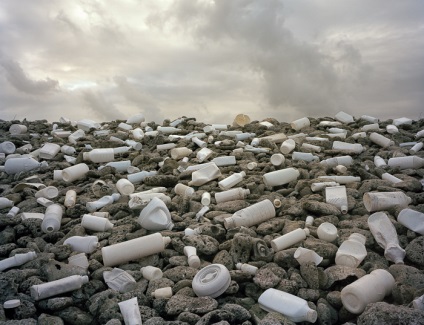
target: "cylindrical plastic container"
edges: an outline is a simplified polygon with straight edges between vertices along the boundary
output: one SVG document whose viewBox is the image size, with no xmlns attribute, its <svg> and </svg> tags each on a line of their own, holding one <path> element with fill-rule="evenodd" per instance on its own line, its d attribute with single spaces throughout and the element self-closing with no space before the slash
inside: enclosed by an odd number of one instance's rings
<svg viewBox="0 0 424 325">
<path fill-rule="evenodd" d="M 20 210 L 20 208 L 19 208 L 15 206 L 16 207 L 12 207 L 6 215 L 7 217 L 11 218 L 15 217 Z"/>
<path fill-rule="evenodd" d="M 241 200 L 245 198 L 250 194 L 250 190 L 248 189 L 238 188 L 234 188 L 223 192 L 219 192 L 215 193 L 215 199 L 217 203 L 220 203 L 235 200 Z"/>
<path fill-rule="evenodd" d="M 118 303 L 119 308 L 124 320 L 124 324 L 127 325 L 141 325 L 142 321 L 137 297 L 132 298 Z"/>
<path fill-rule="evenodd" d="M 89 262 L 85 253 L 77 253 L 79 254 L 72 255 L 68 257 L 68 264 L 77 266 L 82 268 L 85 270 L 87 270 L 89 266 Z"/>
<path fill-rule="evenodd" d="M 192 173 L 192 179 L 193 180 L 188 183 L 189 186 L 200 186 L 205 184 L 221 176 L 221 174 L 220 169 L 214 164 L 212 164 L 207 166 Z"/>
<path fill-rule="evenodd" d="M 403 157 L 399 157 L 391 158 L 388 161 L 388 165 L 391 167 L 398 167 L 401 169 L 418 169 L 423 167 L 424 165 L 424 159 L 420 157 L 416 156 L 407 156 Z"/>
<path fill-rule="evenodd" d="M 319 239 L 324 240 L 328 242 L 333 242 L 338 236 L 338 231 L 336 227 L 331 223 L 327 222 L 323 222 L 317 229 L 317 234 Z"/>
<path fill-rule="evenodd" d="M 24 157 L 20 158 L 10 158 L 6 160 L 4 167 L 5 172 L 10 175 L 22 172 L 27 172 L 37 168 L 41 166 L 41 163 L 31 157 Z"/>
<path fill-rule="evenodd" d="M 273 154 L 270 159 L 271 164 L 275 166 L 279 166 L 285 162 L 285 158 L 283 154 Z"/>
<path fill-rule="evenodd" d="M 76 202 L 76 191 L 74 190 L 68 190 L 66 193 L 65 199 L 64 202 L 65 207 L 66 207 L 70 208 L 75 206 Z"/>
<path fill-rule="evenodd" d="M 16 148 L 14 144 L 15 143 L 13 143 L 9 141 L 5 141 L 1 143 L 0 144 L 0 153 L 11 154 L 15 152 Z"/>
<path fill-rule="evenodd" d="M 353 164 L 353 159 L 351 156 L 347 155 L 346 156 L 342 156 L 330 158 L 320 161 L 320 164 L 325 166 L 328 167 L 335 167 L 338 165 L 342 165 L 348 167 Z"/>
<path fill-rule="evenodd" d="M 70 245 L 73 251 L 78 252 L 86 253 L 89 254 L 95 251 L 99 246 L 98 240 L 97 236 L 73 236 L 68 238 L 64 241 L 63 245 Z"/>
<path fill-rule="evenodd" d="M 286 154 L 288 154 L 295 149 L 296 144 L 294 140 L 292 139 L 287 139 L 281 144 L 280 149 L 281 153 Z"/>
<path fill-rule="evenodd" d="M 342 111 L 340 111 L 335 115 L 335 119 L 339 121 L 340 122 L 345 123 L 347 123 L 345 124 L 354 122 L 354 117 Z"/>
<path fill-rule="evenodd" d="M 89 167 L 84 163 L 82 163 L 66 168 L 62 170 L 62 177 L 65 182 L 72 182 L 79 179 L 83 178 L 88 171 L 89 171 Z"/>
<path fill-rule="evenodd" d="M 62 175 L 62 170 L 54 170 L 53 173 L 53 179 L 59 181 L 59 180 L 63 180 Z"/>
<path fill-rule="evenodd" d="M 151 280 L 159 279 L 162 278 L 163 274 L 163 273 L 160 268 L 159 268 L 152 266 L 145 266 L 147 267 L 143 267 L 139 270 L 141 271 L 144 278 L 150 281 Z"/>
<path fill-rule="evenodd" d="M 336 165 L 338 166 L 334 167 L 334 170 L 339 173 L 343 174 L 347 172 L 347 167 L 343 165 Z"/>
<path fill-rule="evenodd" d="M 60 148 L 61 152 L 67 155 L 71 155 L 75 154 L 76 150 L 72 146 L 64 145 Z"/>
<path fill-rule="evenodd" d="M 302 149 L 306 149 L 311 150 L 315 152 L 321 152 L 321 147 L 319 146 L 314 145 L 306 143 L 302 143 L 301 147 Z"/>
<path fill-rule="evenodd" d="M 128 195 L 133 194 L 135 189 L 133 184 L 127 179 L 121 179 L 116 183 L 116 187 L 120 194 L 123 195 Z"/>
<path fill-rule="evenodd" d="M 139 124 L 145 121 L 145 118 L 143 114 L 137 114 L 133 116 L 132 116 L 126 120 L 126 123 L 131 124 Z"/>
<path fill-rule="evenodd" d="M 52 204 L 47 207 L 43 221 L 41 225 L 41 228 L 44 233 L 49 233 L 54 231 L 58 231 L 60 229 L 63 211 L 61 206 L 57 204 Z"/>
<path fill-rule="evenodd" d="M 187 156 L 189 156 L 192 152 L 192 150 L 186 147 L 177 147 L 179 148 L 174 148 L 170 150 L 170 154 L 171 158 L 175 160 L 179 160 Z"/>
<path fill-rule="evenodd" d="M 413 146 L 409 151 L 409 153 L 413 155 L 415 154 L 422 149 L 423 145 L 423 142 L 419 142 Z"/>
<path fill-rule="evenodd" d="M 371 123 L 378 123 L 379 121 L 379 119 L 371 116 L 366 115 L 362 115 L 361 118 L 363 120 L 367 121 Z"/>
<path fill-rule="evenodd" d="M 366 237 L 363 235 L 358 233 L 354 233 L 349 236 L 348 240 L 345 240 L 340 246 L 336 254 L 335 263 L 338 265 L 343 265 L 348 266 L 354 268 L 358 267 L 363 260 L 367 256 L 367 252 L 365 247 Z"/>
<path fill-rule="evenodd" d="M 306 264 L 311 262 L 315 264 L 315 265 L 319 265 L 322 261 L 324 257 L 319 256 L 315 251 L 301 247 L 298 247 L 294 254 L 294 258 L 297 260 L 300 265 Z"/>
<path fill-rule="evenodd" d="M 201 263 L 199 257 L 197 256 L 197 252 L 195 247 L 193 246 L 185 246 L 184 249 L 184 253 L 187 257 L 189 266 L 193 268 L 199 268 Z"/>
<path fill-rule="evenodd" d="M 305 226 L 312 226 L 314 221 L 314 217 L 312 216 L 307 216 L 305 222 Z"/>
<path fill-rule="evenodd" d="M 379 156 L 376 155 L 374 158 L 374 164 L 377 168 L 382 167 L 388 166 L 387 165 L 387 164 L 384 159 Z"/>
<path fill-rule="evenodd" d="M 40 190 L 35 193 L 35 198 L 39 198 L 41 197 L 45 198 L 50 199 L 56 198 L 58 196 L 59 192 L 57 188 L 53 186 L 49 186 Z"/>
<path fill-rule="evenodd" d="M 36 258 L 37 256 L 35 252 L 27 252 L 29 253 L 17 254 L 11 257 L 4 259 L 0 261 L 0 272 L 2 272 L 5 270 L 13 267 L 22 265 Z"/>
<path fill-rule="evenodd" d="M 39 154 L 39 158 L 44 159 L 53 159 L 57 154 L 60 150 L 61 148 L 58 144 L 52 143 L 45 143 L 42 148 L 40 148 Z"/>
<path fill-rule="evenodd" d="M 10 200 L 9 199 L 4 197 L 0 197 L 0 209 L 9 208 L 13 206 L 14 204 L 14 202 Z"/>
<path fill-rule="evenodd" d="M 82 287 L 82 285 L 89 282 L 88 276 L 74 275 L 57 280 L 37 285 L 30 286 L 30 290 L 31 296 L 36 301 L 47 298 L 67 292 L 71 291 L 76 290 Z"/>
<path fill-rule="evenodd" d="M 403 193 L 404 192 L 368 192 L 363 195 L 363 201 L 364 205 L 368 212 L 380 211 L 389 209 L 389 208 L 397 206 L 398 207 L 407 207 L 412 201 L 412 199 Z"/>
<path fill-rule="evenodd" d="M 318 178 L 326 179 L 330 179 L 337 183 L 342 184 L 347 184 L 355 182 L 360 182 L 362 178 L 354 176 L 348 176 L 342 175 L 340 176 L 319 176 Z"/>
<path fill-rule="evenodd" d="M 283 185 L 291 182 L 292 181 L 296 180 L 300 175 L 299 171 L 293 168 L 287 168 L 283 169 L 267 173 L 263 175 L 263 180 L 266 186 L 270 187 Z"/>
<path fill-rule="evenodd" d="M 368 217 L 368 225 L 370 230 L 379 246 L 385 250 L 384 255 L 386 259 L 393 262 L 397 264 L 403 264 L 403 260 L 405 256 L 405 250 L 400 247 L 398 238 L 396 230 L 393 224 L 385 213 L 381 212 L 377 212 L 372 214 Z"/>
<path fill-rule="evenodd" d="M 362 129 L 360 130 L 365 132 L 370 131 L 379 130 L 379 124 L 377 123 L 372 123 L 374 124 L 369 124 L 365 125 L 361 128 Z"/>
<path fill-rule="evenodd" d="M 139 217 L 137 221 L 142 227 L 148 230 L 154 231 L 165 230 L 165 229 L 172 230 L 174 225 L 172 221 L 170 213 L 167 207 L 163 201 L 157 197 L 153 197 L 146 207 L 141 211 Z"/>
<path fill-rule="evenodd" d="M 25 125 L 19 124 L 12 124 L 9 129 L 10 134 L 13 135 L 23 134 L 27 132 L 27 127 Z"/>
<path fill-rule="evenodd" d="M 362 152 L 364 149 L 362 145 L 357 143 L 353 144 L 354 143 L 350 143 L 339 141 L 334 141 L 332 146 L 333 150 L 346 151 L 353 152 L 358 154 Z"/>
<path fill-rule="evenodd" d="M 381 176 L 382 179 L 385 180 L 386 180 L 394 184 L 401 182 L 402 182 L 402 180 L 388 173 L 383 173 Z"/>
<path fill-rule="evenodd" d="M 250 274 L 253 275 L 257 274 L 258 268 L 252 265 L 245 263 L 237 263 L 236 266 L 237 269 Z"/>
<path fill-rule="evenodd" d="M 209 192 L 205 192 L 202 194 L 201 201 L 202 205 L 207 206 L 209 206 L 211 201 L 211 194 Z"/>
<path fill-rule="evenodd" d="M 318 315 L 316 311 L 310 308 L 306 300 L 303 299 L 289 293 L 272 288 L 269 288 L 259 297 L 258 302 L 261 308 L 269 312 L 276 312 L 282 314 L 286 317 L 293 322 L 302 322 L 307 321 L 315 324 Z"/>
<path fill-rule="evenodd" d="M 127 175 L 127 178 L 131 183 L 136 184 L 142 182 L 145 178 L 149 176 L 153 176 L 157 174 L 157 171 L 153 170 L 155 171 L 142 171 L 134 173 Z"/>
<path fill-rule="evenodd" d="M 370 134 L 369 139 L 376 144 L 382 147 L 383 148 L 390 147 L 388 146 L 394 145 L 394 142 L 388 138 L 382 135 L 375 132 L 374 132 Z"/>
<path fill-rule="evenodd" d="M 319 161 L 319 157 L 314 155 L 311 153 L 302 152 L 298 152 L 294 151 L 292 154 L 292 160 L 295 161 L 300 161 L 300 160 L 308 162 L 317 161 Z"/>
<path fill-rule="evenodd" d="M 348 211 L 348 203 L 347 198 L 346 187 L 342 185 L 343 186 L 338 186 L 326 187 L 325 189 L 326 203 L 332 204 L 333 205 L 340 209 L 343 214 L 346 214 Z"/>
<path fill-rule="evenodd" d="M 293 130 L 298 131 L 303 128 L 306 127 L 310 126 L 310 121 L 307 117 L 303 117 L 303 118 L 298 119 L 292 122 L 291 123 L 290 125 Z"/>
<path fill-rule="evenodd" d="M 193 188 L 181 183 L 175 185 L 174 190 L 177 195 L 184 196 L 192 196 L 195 192 L 195 190 Z"/>
<path fill-rule="evenodd" d="M 217 157 L 211 160 L 211 162 L 215 163 L 218 167 L 227 166 L 236 165 L 236 160 L 235 156 L 219 156 L 221 157 Z"/>
<path fill-rule="evenodd" d="M 93 149 L 92 151 L 86 152 L 83 153 L 83 159 L 85 160 L 89 160 L 95 163 L 111 162 L 115 159 L 114 155 L 114 151 L 113 148 L 101 148 L 97 149 Z"/>
<path fill-rule="evenodd" d="M 192 281 L 192 287 L 195 294 L 200 297 L 207 296 L 214 298 L 218 297 L 226 291 L 230 285 L 231 281 L 231 277 L 228 269 L 224 265 L 220 264 L 211 264 L 198 271 Z"/>
<path fill-rule="evenodd" d="M 163 288 L 159 288 L 152 292 L 151 296 L 157 299 L 160 298 L 171 298 L 173 294 L 172 289 L 171 287 L 165 287 Z"/>
<path fill-rule="evenodd" d="M 159 233 L 155 233 L 153 234 L 141 237 L 102 248 L 103 264 L 106 266 L 113 266 L 125 263 L 132 260 L 136 260 L 154 254 L 161 252 L 165 249 L 166 244 L 171 241 L 170 237 L 164 237 Z"/>
<path fill-rule="evenodd" d="M 275 252 L 288 248 L 293 245 L 303 240 L 308 236 L 310 232 L 309 229 L 305 228 L 305 229 L 298 228 L 286 234 L 276 238 L 271 241 L 271 245 L 274 251 Z"/>
<path fill-rule="evenodd" d="M 390 294 L 395 285 L 395 280 L 389 272 L 383 269 L 377 269 L 360 278 L 342 289 L 341 294 L 341 299 L 344 307 L 350 312 L 354 314 L 359 314 L 363 312 L 366 306 L 370 303 L 381 301 L 383 300 L 385 296 Z"/>
<path fill-rule="evenodd" d="M 252 170 L 256 168 L 258 164 L 255 162 L 251 162 L 247 164 L 247 166 L 248 170 Z"/>
<path fill-rule="evenodd" d="M 230 229 L 242 226 L 249 227 L 258 224 L 275 217 L 275 208 L 272 202 L 268 199 L 266 199 L 236 212 L 230 217 L 224 219 L 224 225 L 226 229 Z"/>
<path fill-rule="evenodd" d="M 108 219 L 88 214 L 84 214 L 81 221 L 81 225 L 86 229 L 102 232 L 109 230 L 113 228 L 113 225 Z"/>
<path fill-rule="evenodd" d="M 218 183 L 219 187 L 223 190 L 227 190 L 238 184 L 240 182 L 241 182 L 246 175 L 247 174 L 243 171 L 239 173 L 235 173 L 222 180 Z"/>
<path fill-rule="evenodd" d="M 408 208 L 401 210 L 397 217 L 398 222 L 400 223 L 409 229 L 422 235 L 424 235 L 424 214 L 418 211 L 413 210 Z"/>
</svg>

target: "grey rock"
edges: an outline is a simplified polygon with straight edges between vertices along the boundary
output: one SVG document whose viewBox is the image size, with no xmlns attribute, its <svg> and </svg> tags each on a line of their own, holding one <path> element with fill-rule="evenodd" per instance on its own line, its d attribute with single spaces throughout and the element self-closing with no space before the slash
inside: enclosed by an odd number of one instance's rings
<svg viewBox="0 0 424 325">
<path fill-rule="evenodd" d="M 314 214 L 322 216 L 323 215 L 331 215 L 340 216 L 341 212 L 338 208 L 331 204 L 323 202 L 313 201 L 305 201 L 303 204 L 303 208 L 307 211 Z"/>
<path fill-rule="evenodd" d="M 386 303 L 387 302 L 376 302 L 368 305 L 365 310 L 358 318 L 358 325 L 366 325 L 389 324 L 400 324 L 417 325 L 424 324 L 424 311 L 403 306 L 398 306 Z"/>
<path fill-rule="evenodd" d="M 290 248 L 285 250 L 279 251 L 278 252 L 274 254 L 274 258 L 273 261 L 280 266 L 286 268 L 295 267 L 299 265 L 297 261 L 294 257 L 294 252 L 295 252 L 297 248 Z"/>
<path fill-rule="evenodd" d="M 327 283 L 325 287 L 326 288 L 330 288 L 335 282 L 346 279 L 346 278 L 351 277 L 359 278 L 365 275 L 366 273 L 364 270 L 340 265 L 334 265 L 324 270 L 324 272 L 327 276 Z"/>
<path fill-rule="evenodd" d="M 184 311 L 186 311 L 197 314 L 204 314 L 216 309 L 219 303 L 214 299 L 208 296 L 206 297 L 191 297 L 179 295 L 175 295 L 170 298 L 166 304 L 165 310 L 168 315 L 177 315 Z"/>
<path fill-rule="evenodd" d="M 424 236 L 419 236 L 408 244 L 405 249 L 406 253 L 406 258 L 410 260 L 412 262 L 422 267 L 424 266 Z"/>
<path fill-rule="evenodd" d="M 43 313 L 38 318 L 38 325 L 64 325 L 64 321 L 59 317 L 50 315 Z"/>
<path fill-rule="evenodd" d="M 188 323 L 188 324 L 193 325 L 197 323 L 200 319 L 201 318 L 199 315 L 189 312 L 182 312 L 179 316 L 178 314 L 177 320 Z"/>
<path fill-rule="evenodd" d="M 277 324 L 286 325 L 295 325 L 296 323 L 288 319 L 288 318 L 281 314 L 276 312 L 270 312 L 272 313 L 268 313 L 258 324 L 259 325 L 279 325 Z"/>
<path fill-rule="evenodd" d="M 170 279 L 171 281 L 176 282 L 187 279 L 193 279 L 197 272 L 197 269 L 192 268 L 187 266 L 177 266 L 175 267 L 170 269 L 163 272 L 163 276 L 166 278 Z"/>
<path fill-rule="evenodd" d="M 324 299 L 320 298 L 317 303 L 317 308 L 318 320 L 319 324 L 326 325 L 338 324 L 337 323 L 338 319 L 338 315 L 337 310 L 333 307 Z"/>
<path fill-rule="evenodd" d="M 314 251 L 325 259 L 333 260 L 334 259 L 337 252 L 338 248 L 337 246 L 331 243 L 318 239 L 308 236 L 303 243 L 304 247 L 310 249 Z"/>
<path fill-rule="evenodd" d="M 312 262 L 306 264 L 302 264 L 300 267 L 300 273 L 302 277 L 307 283 L 310 289 L 317 289 L 320 287 L 319 282 L 319 274 L 317 266 Z"/>
<path fill-rule="evenodd" d="M 94 319 L 90 314 L 76 307 L 69 307 L 57 313 L 57 315 L 65 321 L 65 323 L 73 325 L 91 325 Z"/>
<path fill-rule="evenodd" d="M 247 263 L 249 260 L 252 248 L 252 241 L 250 236 L 249 235 L 241 234 L 236 234 L 232 240 L 231 248 L 229 251 L 234 263 Z"/>
<path fill-rule="evenodd" d="M 297 293 L 297 296 L 308 301 L 311 301 L 316 302 L 320 297 L 320 291 L 316 289 L 314 289 L 300 288 Z"/>
<path fill-rule="evenodd" d="M 214 257 L 212 262 L 214 263 L 212 264 L 221 264 L 227 267 L 227 269 L 231 270 L 234 269 L 235 265 L 235 264 L 230 254 L 227 250 L 220 250 Z"/>
<path fill-rule="evenodd" d="M 56 311 L 60 310 L 73 305 L 73 299 L 69 297 L 56 297 L 58 298 L 53 298 L 42 300 L 38 303 L 41 308 L 47 311 L 53 312 Z"/>
<path fill-rule="evenodd" d="M 214 238 L 210 236 L 204 235 L 199 235 L 195 236 L 187 236 L 183 237 L 183 241 L 186 246 L 195 246 L 198 254 L 211 255 L 215 254 L 218 250 L 219 242 Z"/>
</svg>

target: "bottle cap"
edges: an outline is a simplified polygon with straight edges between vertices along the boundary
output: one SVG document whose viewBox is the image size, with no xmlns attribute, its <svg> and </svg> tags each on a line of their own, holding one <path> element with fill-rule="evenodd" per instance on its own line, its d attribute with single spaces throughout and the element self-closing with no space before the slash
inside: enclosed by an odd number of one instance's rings
<svg viewBox="0 0 424 325">
<path fill-rule="evenodd" d="M 193 291 L 200 297 L 205 296 L 210 296 L 211 298 L 215 298 L 219 296 L 227 290 L 230 285 L 231 281 L 231 277 L 229 271 L 224 265 L 220 264 L 212 264 L 205 267 L 198 272 L 193 279 L 192 284 Z"/>
<path fill-rule="evenodd" d="M 3 307 L 4 309 L 8 309 L 15 308 L 19 306 L 20 306 L 21 303 L 19 299 L 12 299 L 14 300 L 9 300 L 4 302 Z"/>
</svg>

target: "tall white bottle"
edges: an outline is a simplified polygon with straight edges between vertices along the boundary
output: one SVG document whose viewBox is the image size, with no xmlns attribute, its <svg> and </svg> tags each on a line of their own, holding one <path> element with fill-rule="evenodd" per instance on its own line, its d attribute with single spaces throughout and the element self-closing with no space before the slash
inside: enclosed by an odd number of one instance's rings
<svg viewBox="0 0 424 325">
<path fill-rule="evenodd" d="M 250 190 L 248 189 L 238 188 L 234 188 L 229 190 L 215 193 L 215 199 L 217 203 L 220 203 L 235 200 L 241 200 L 243 199 L 250 194 Z"/>
</svg>

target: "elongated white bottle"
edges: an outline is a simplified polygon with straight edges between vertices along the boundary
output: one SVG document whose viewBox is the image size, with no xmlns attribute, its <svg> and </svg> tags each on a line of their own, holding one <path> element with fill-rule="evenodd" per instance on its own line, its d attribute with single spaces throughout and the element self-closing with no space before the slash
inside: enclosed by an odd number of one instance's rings
<svg viewBox="0 0 424 325">
<path fill-rule="evenodd" d="M 303 299 L 289 293 L 272 288 L 265 290 L 265 292 L 259 297 L 258 301 L 261 308 L 269 312 L 277 312 L 282 314 L 294 322 L 300 322 L 307 321 L 313 323 L 317 320 L 317 312 L 309 307 L 307 301 Z"/>
<path fill-rule="evenodd" d="M 88 276 L 74 275 L 57 280 L 37 285 L 30 286 L 30 292 L 33 299 L 37 301 L 43 299 L 71 291 L 76 290 L 82 287 L 82 285 L 89 282 Z"/>
<path fill-rule="evenodd" d="M 12 257 L 7 258 L 0 261 L 0 272 L 12 267 L 19 266 L 28 262 L 36 258 L 37 256 L 35 252 L 27 252 L 29 253 L 17 254 Z"/>
<path fill-rule="evenodd" d="M 70 245 L 73 251 L 78 252 L 86 253 L 89 254 L 95 251 L 99 246 L 98 240 L 97 236 L 72 236 L 65 240 L 63 244 L 66 245 Z"/>
<path fill-rule="evenodd" d="M 61 206 L 57 204 L 52 204 L 47 207 L 43 221 L 41 225 L 41 228 L 44 233 L 49 233 L 54 231 L 58 231 L 60 229 L 63 211 Z"/>
<path fill-rule="evenodd" d="M 418 211 L 413 210 L 408 208 L 406 208 L 401 211 L 400 212 L 397 217 L 398 222 L 400 223 L 409 229 L 422 235 L 424 235 L 424 214 Z"/>
<path fill-rule="evenodd" d="M 82 219 L 81 224 L 85 229 L 87 229 L 95 231 L 99 231 L 101 232 L 109 230 L 113 228 L 113 225 L 108 219 L 88 214 L 84 214 Z"/>
<path fill-rule="evenodd" d="M 64 204 L 66 208 L 67 207 L 70 208 L 75 206 L 76 202 L 76 191 L 74 190 L 68 190 L 66 193 Z"/>
<path fill-rule="evenodd" d="M 222 180 L 218 183 L 219 187 L 223 190 L 226 190 L 231 188 L 243 180 L 243 179 L 246 175 L 247 174 L 243 171 L 239 173 L 235 173 Z"/>
<path fill-rule="evenodd" d="M 345 240 L 340 246 L 336 254 L 335 261 L 337 265 L 343 265 L 355 268 L 359 266 L 359 265 L 367 255 L 367 252 L 365 247 L 366 237 L 358 233 L 354 233 L 349 236 L 348 240 Z"/>
<path fill-rule="evenodd" d="M 114 156 L 114 149 L 112 148 L 100 148 L 98 149 L 93 149 L 92 151 L 83 153 L 83 159 L 85 160 L 89 160 L 95 163 L 111 162 L 115 159 Z"/>
<path fill-rule="evenodd" d="M 295 230 L 294 230 L 271 241 L 271 245 L 274 251 L 275 252 L 288 248 L 293 245 L 303 240 L 308 236 L 310 232 L 308 228 L 303 229 L 299 228 Z"/>
<path fill-rule="evenodd" d="M 274 217 L 276 213 L 275 208 L 272 202 L 268 199 L 266 199 L 248 207 L 240 210 L 236 212 L 230 217 L 224 219 L 224 225 L 226 229 L 231 229 L 237 227 L 243 226 L 248 227 L 261 223 Z"/>
<path fill-rule="evenodd" d="M 234 188 L 229 190 L 215 193 L 215 199 L 217 203 L 220 203 L 235 200 L 241 200 L 245 198 L 250 194 L 250 190 L 248 189 L 238 188 Z"/>
</svg>

